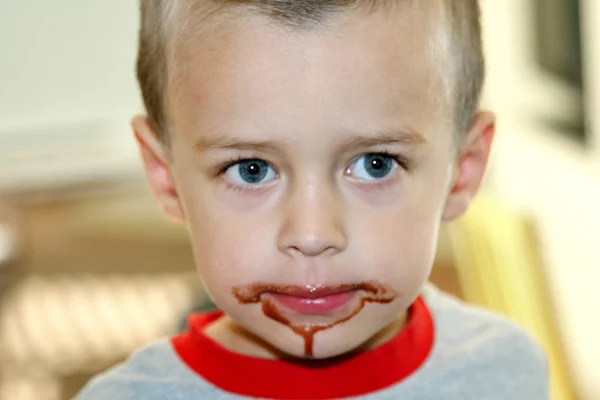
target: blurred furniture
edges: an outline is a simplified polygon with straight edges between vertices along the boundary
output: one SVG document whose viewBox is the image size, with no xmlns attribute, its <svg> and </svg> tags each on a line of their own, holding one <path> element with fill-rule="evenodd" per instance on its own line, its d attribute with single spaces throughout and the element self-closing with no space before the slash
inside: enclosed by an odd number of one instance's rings
<svg viewBox="0 0 600 400">
<path fill-rule="evenodd" d="M 134 349 L 178 330 L 181 319 L 205 295 L 196 274 L 191 254 L 184 230 L 165 221 L 144 186 L 143 190 L 129 190 L 110 192 L 95 191 L 51 198 L 36 197 L 34 201 L 17 202 L 23 214 L 21 226 L 27 241 L 26 251 L 19 253 L 18 263 L 2 263 L 4 271 L 18 272 L 20 278 L 5 280 L 8 288 L 0 305 L 0 400 L 57 400 L 70 399 L 90 377 L 127 357 Z M 4 260 L 14 259 L 12 249 Z M 15 215 L 12 211 L 8 214 L 14 219 Z"/>
<path fill-rule="evenodd" d="M 506 314 L 528 330 L 545 349 L 549 358 L 552 400 L 571 400 L 576 398 L 574 388 L 570 377 L 564 352 L 558 333 L 558 329 L 553 317 L 552 302 L 545 280 L 544 270 L 533 222 L 526 217 L 518 214 L 491 199 L 482 196 L 477 199 L 466 216 L 449 226 L 449 236 L 451 241 L 464 300 L 490 308 Z"/>
</svg>

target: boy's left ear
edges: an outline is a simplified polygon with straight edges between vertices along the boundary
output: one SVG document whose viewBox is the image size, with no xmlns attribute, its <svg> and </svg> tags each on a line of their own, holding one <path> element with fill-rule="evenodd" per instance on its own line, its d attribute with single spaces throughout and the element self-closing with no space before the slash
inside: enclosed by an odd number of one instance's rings
<svg viewBox="0 0 600 400">
<path fill-rule="evenodd" d="M 492 112 L 482 111 L 476 115 L 464 139 L 460 141 L 458 150 L 457 159 L 454 170 L 452 184 L 443 215 L 443 220 L 448 221 L 455 219 L 465 213 L 471 201 L 479 189 L 485 173 L 488 163 L 493 139 L 495 132 L 495 116 Z"/>
</svg>

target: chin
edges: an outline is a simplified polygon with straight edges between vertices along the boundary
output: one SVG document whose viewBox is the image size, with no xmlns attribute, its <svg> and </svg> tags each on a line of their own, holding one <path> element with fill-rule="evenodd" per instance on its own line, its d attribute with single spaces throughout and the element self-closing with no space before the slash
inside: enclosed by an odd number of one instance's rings
<svg viewBox="0 0 600 400">
<path fill-rule="evenodd" d="M 348 332 L 344 329 L 340 329 L 341 332 L 322 332 L 320 337 L 318 333 L 315 338 L 313 353 L 313 359 L 323 360 L 343 356 L 357 351 L 369 340 L 372 335 L 372 332 L 360 334 L 362 332 Z"/>
<path fill-rule="evenodd" d="M 271 332 L 267 335 L 263 336 L 264 341 L 271 344 L 277 353 L 284 357 L 290 357 L 295 359 L 310 360 L 326 360 L 343 356 L 358 350 L 372 337 L 372 334 L 366 332 L 362 335 L 354 330 L 352 333 L 343 327 L 337 327 L 330 330 L 316 333 L 313 340 L 312 355 L 308 355 L 304 338 L 287 328 L 287 332 Z"/>
</svg>

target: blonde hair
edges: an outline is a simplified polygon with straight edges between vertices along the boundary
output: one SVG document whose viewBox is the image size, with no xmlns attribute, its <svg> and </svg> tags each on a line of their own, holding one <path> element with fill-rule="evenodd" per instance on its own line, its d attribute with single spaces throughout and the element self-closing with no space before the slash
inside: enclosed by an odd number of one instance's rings
<svg viewBox="0 0 600 400">
<path fill-rule="evenodd" d="M 173 37 L 172 21 L 182 4 L 206 6 L 206 10 L 238 5 L 248 7 L 255 12 L 262 12 L 282 24 L 298 28 L 310 28 L 334 13 L 356 5 L 366 4 L 372 7 L 385 3 L 389 4 L 402 0 L 140 0 L 141 12 L 141 23 L 137 64 L 137 75 L 149 120 L 155 132 L 163 142 L 169 142 L 168 128 L 167 99 L 170 65 L 172 61 L 170 54 Z M 457 134 L 464 132 L 468 127 L 477 110 L 484 81 L 484 62 L 481 35 L 480 10 L 478 0 L 437 0 L 444 3 L 451 36 L 449 54 L 451 61 L 450 68 L 452 101 Z"/>
</svg>

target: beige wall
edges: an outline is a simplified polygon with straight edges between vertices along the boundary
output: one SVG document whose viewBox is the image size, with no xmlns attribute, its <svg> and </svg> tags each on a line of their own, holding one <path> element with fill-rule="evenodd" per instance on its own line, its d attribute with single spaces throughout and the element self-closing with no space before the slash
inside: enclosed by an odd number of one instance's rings
<svg viewBox="0 0 600 400">
<path fill-rule="evenodd" d="M 139 104 L 136 85 L 133 79 L 133 65 L 137 24 L 137 0 L 98 0 L 21 0 L 1 3 L 0 8 L 0 47 L 2 51 L 2 61 L 0 65 L 0 132 L 16 127 L 94 118 L 101 116 L 114 118 L 128 113 Z"/>
<path fill-rule="evenodd" d="M 133 141 L 129 132 L 129 120 L 132 114 L 142 108 L 134 76 L 134 65 L 138 20 L 136 0 L 20 0 L 1 2 L 0 7 L 0 117 L 0 191 L 42 186 L 76 180 L 104 179 L 120 175 L 124 169 L 130 170 L 138 167 Z"/>
</svg>

